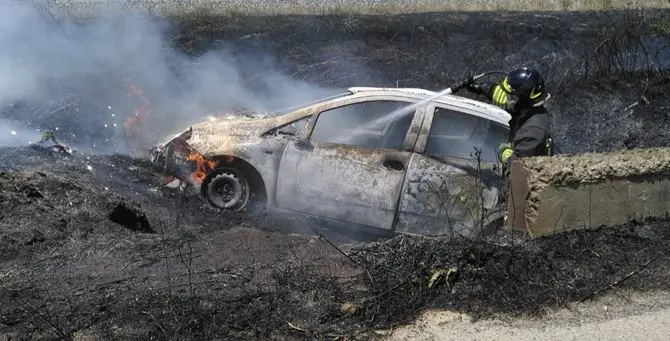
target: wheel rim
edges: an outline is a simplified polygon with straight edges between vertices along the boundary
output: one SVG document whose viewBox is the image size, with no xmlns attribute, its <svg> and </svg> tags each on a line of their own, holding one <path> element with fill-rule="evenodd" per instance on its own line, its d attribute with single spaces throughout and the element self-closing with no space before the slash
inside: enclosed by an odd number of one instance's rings
<svg viewBox="0 0 670 341">
<path fill-rule="evenodd" d="M 246 204 L 249 198 L 248 187 L 245 179 L 237 175 L 226 172 L 217 175 L 213 177 L 207 186 L 207 193 L 208 199 L 214 206 L 225 209 L 236 210 L 242 209 Z"/>
</svg>

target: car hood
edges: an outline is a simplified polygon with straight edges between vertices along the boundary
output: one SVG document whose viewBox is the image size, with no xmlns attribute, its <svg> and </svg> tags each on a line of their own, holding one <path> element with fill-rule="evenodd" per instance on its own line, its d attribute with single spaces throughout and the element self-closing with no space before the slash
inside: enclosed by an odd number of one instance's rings
<svg viewBox="0 0 670 341">
<path fill-rule="evenodd" d="M 208 117 L 200 122 L 191 125 L 194 131 L 215 135 L 245 136 L 254 135 L 258 135 L 264 131 L 271 128 L 277 122 L 276 118 L 268 114 L 258 113 L 246 113 L 243 115 L 230 115 L 215 117 Z"/>
<path fill-rule="evenodd" d="M 262 133 L 270 129 L 278 124 L 277 118 L 265 113 L 249 113 L 237 114 L 231 115 L 225 115 L 217 117 L 210 116 L 196 123 L 186 127 L 176 134 L 170 136 L 160 145 L 165 145 L 176 138 L 182 136 L 191 135 L 186 140 L 190 146 L 205 156 L 211 156 L 235 153 L 245 146 L 257 142 L 260 138 Z M 190 131 L 190 134 L 185 134 Z"/>
</svg>

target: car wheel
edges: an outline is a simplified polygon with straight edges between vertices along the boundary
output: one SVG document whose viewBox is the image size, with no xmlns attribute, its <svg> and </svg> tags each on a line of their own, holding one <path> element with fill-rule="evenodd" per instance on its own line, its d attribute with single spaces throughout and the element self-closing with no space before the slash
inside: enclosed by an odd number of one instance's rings
<svg viewBox="0 0 670 341">
<path fill-rule="evenodd" d="M 219 168 L 212 172 L 203 182 L 201 186 L 201 194 L 207 203 L 216 208 L 232 211 L 243 211 L 249 202 L 250 194 L 250 190 L 248 181 L 244 175 L 236 169 L 230 168 Z"/>
</svg>

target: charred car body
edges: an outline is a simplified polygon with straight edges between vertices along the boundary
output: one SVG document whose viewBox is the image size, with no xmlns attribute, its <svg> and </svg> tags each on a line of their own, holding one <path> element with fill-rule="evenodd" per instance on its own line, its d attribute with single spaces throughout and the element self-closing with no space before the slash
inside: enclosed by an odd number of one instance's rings
<svg viewBox="0 0 670 341">
<path fill-rule="evenodd" d="M 399 233 L 427 235 L 479 235 L 483 229 L 500 224 L 504 215 L 501 192 L 503 181 L 499 175 L 496 149 L 507 139 L 509 114 L 496 106 L 453 95 L 442 95 L 422 89 L 357 87 L 340 94 L 288 111 L 255 117 L 241 116 L 213 118 L 194 125 L 151 149 L 152 161 L 164 168 L 165 172 L 199 187 L 203 201 L 214 207 L 227 210 L 263 209 L 269 212 L 291 212 Z"/>
</svg>

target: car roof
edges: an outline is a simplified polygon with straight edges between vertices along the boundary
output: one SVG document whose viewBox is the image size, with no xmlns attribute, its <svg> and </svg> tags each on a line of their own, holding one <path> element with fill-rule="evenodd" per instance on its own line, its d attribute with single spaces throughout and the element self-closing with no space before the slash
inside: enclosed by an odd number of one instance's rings
<svg viewBox="0 0 670 341">
<path fill-rule="evenodd" d="M 372 96 L 377 95 L 385 95 L 407 97 L 415 99 L 418 101 L 430 99 L 433 102 L 449 106 L 453 106 L 483 114 L 488 118 L 507 126 L 511 116 L 508 112 L 499 107 L 486 103 L 451 94 L 447 94 L 441 95 L 437 92 L 425 89 L 417 88 L 398 88 L 376 87 L 351 87 L 346 89 L 354 95 Z"/>
</svg>

